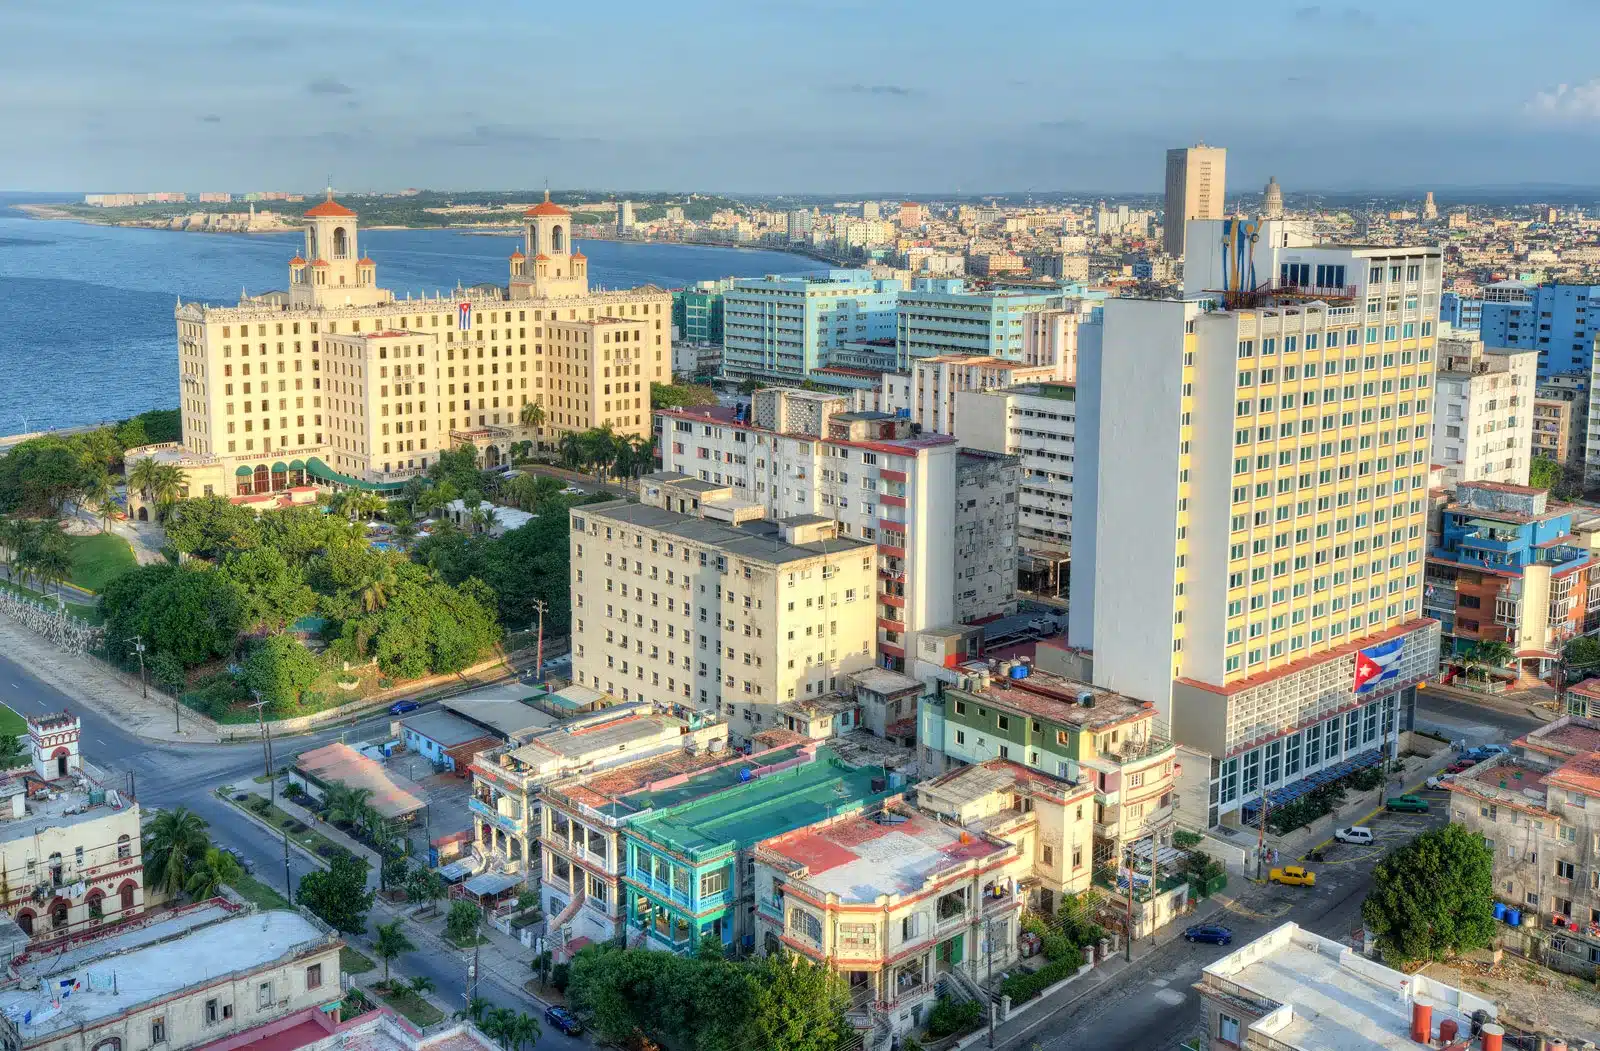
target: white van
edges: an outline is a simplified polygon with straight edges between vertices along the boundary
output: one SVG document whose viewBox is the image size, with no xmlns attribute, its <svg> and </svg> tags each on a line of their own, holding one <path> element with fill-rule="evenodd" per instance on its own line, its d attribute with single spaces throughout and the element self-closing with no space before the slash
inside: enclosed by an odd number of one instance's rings
<svg viewBox="0 0 1600 1051">
<path fill-rule="evenodd" d="M 1352 826 L 1335 831 L 1334 838 L 1340 842 L 1360 845 L 1374 843 L 1374 837 L 1370 828 L 1365 826 Z"/>
</svg>

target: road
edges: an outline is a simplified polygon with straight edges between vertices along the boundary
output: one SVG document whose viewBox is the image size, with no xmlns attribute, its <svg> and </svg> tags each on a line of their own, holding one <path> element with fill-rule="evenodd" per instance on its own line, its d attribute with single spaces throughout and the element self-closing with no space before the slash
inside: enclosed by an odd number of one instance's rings
<svg viewBox="0 0 1600 1051">
<path fill-rule="evenodd" d="M 1445 824 L 1449 818 L 1446 792 L 1424 792 L 1434 806 L 1428 815 L 1381 814 L 1370 823 L 1377 841 L 1369 846 L 1331 845 L 1323 862 L 1310 865 L 1318 877 L 1315 888 L 1258 886 L 1231 879 L 1228 892 L 1238 896 L 1209 921 L 1229 926 L 1236 938 L 1232 947 L 1175 941 L 1069 1009 L 1038 1009 L 1018 1020 L 1026 1025 L 996 1044 L 1010 1051 L 1065 1051 L 1087 1047 L 1125 1047 L 1158 1051 L 1175 1047 L 1203 1027 L 1198 995 L 1191 989 L 1205 966 L 1289 920 L 1319 934 L 1345 943 L 1361 927 L 1360 910 L 1376 862 L 1389 849 L 1428 828 Z"/>
<path fill-rule="evenodd" d="M 283 843 L 210 792 L 217 784 L 251 779 L 264 771 L 264 753 L 259 745 L 161 745 L 134 737 L 94 711 L 85 709 L 14 661 L 0 655 L 0 700 L 25 716 L 72 709 L 82 722 L 81 750 L 88 761 L 114 775 L 133 777 L 135 794 L 143 808 L 187 806 L 208 822 L 214 842 L 236 848 L 254 864 L 255 877 L 285 895 L 314 864 L 297 851 L 290 850 L 286 879 Z M 459 1008 L 466 1003 L 468 953 L 440 953 L 429 948 L 402 955 L 393 968 L 405 975 L 424 975 L 433 980 L 438 998 Z M 343 738 L 355 740 L 387 735 L 390 716 L 383 714 L 349 725 L 273 741 L 273 761 L 280 766 L 302 751 Z M 478 993 L 495 1005 L 531 1012 L 531 1005 L 512 991 L 531 975 L 527 971 L 514 975 L 482 975 Z M 547 1026 L 539 1047 L 568 1051 L 589 1046 L 585 1040 L 569 1038 Z M 348 940 L 371 956 L 371 930 Z M 375 908 L 368 924 L 385 919 Z"/>
</svg>

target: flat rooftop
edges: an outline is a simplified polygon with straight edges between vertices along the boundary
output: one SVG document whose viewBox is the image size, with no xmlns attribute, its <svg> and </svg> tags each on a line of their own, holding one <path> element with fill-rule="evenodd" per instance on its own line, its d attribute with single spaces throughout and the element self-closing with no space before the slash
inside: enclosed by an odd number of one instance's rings
<svg viewBox="0 0 1600 1051">
<path fill-rule="evenodd" d="M 1600 722 L 1577 716 L 1564 716 L 1517 739 L 1513 744 L 1532 751 L 1558 755 L 1577 755 L 1600 751 Z M 1572 692 L 1591 697 L 1600 697 L 1600 679 L 1589 679 L 1572 688 Z"/>
<path fill-rule="evenodd" d="M 792 760 L 800 755 L 805 739 L 787 730 L 768 730 L 754 736 L 758 751 L 741 759 L 727 752 L 700 751 L 693 754 L 681 749 L 626 764 L 597 774 L 583 775 L 549 786 L 548 792 L 595 808 L 617 818 L 639 813 L 667 798 L 674 787 L 694 783 L 709 792 L 725 786 L 715 775 L 715 769 L 732 762 L 730 776 L 737 782 L 737 769 Z"/>
<path fill-rule="evenodd" d="M 476 723 L 490 728 L 509 739 L 516 739 L 555 725 L 557 718 L 534 707 L 526 700 L 537 693 L 532 687 L 515 681 L 490 686 L 465 694 L 441 699 L 440 706 Z"/>
<path fill-rule="evenodd" d="M 669 798 L 656 800 L 665 808 L 644 816 L 630 826 L 636 835 L 695 861 L 750 845 L 762 838 L 794 830 L 878 801 L 898 792 L 884 787 L 874 791 L 873 780 L 882 776 L 881 768 L 847 766 L 825 745 L 808 762 L 802 754 L 789 768 L 754 772 L 748 781 L 741 780 L 701 798 L 673 805 Z"/>
<path fill-rule="evenodd" d="M 1410 1040 L 1411 1004 L 1398 990 L 1409 988 L 1411 997 L 1432 1007 L 1432 1030 L 1446 1019 L 1455 1019 L 1462 1035 L 1470 1031 L 1470 1013 L 1480 1008 L 1497 1017 L 1495 1004 L 1421 975 L 1408 976 L 1363 957 L 1341 943 L 1306 932 L 1293 923 L 1287 923 L 1203 969 L 1200 985 L 1203 994 L 1215 1000 L 1241 999 L 1248 1015 L 1266 1014 L 1250 1026 L 1250 1030 L 1302 1051 L 1365 1051 L 1370 1048 L 1403 1051 L 1420 1046 Z M 1240 1046 L 1247 1045 L 1247 1034 L 1240 1034 Z"/>
<path fill-rule="evenodd" d="M 585 506 L 574 511 L 578 516 L 591 516 L 607 521 L 677 537 L 684 541 L 720 550 L 734 557 L 771 565 L 781 565 L 843 552 L 873 550 L 872 544 L 844 538 L 837 538 L 802 544 L 792 544 L 783 539 L 782 524 L 764 519 L 732 526 L 643 504 L 615 502 Z"/>
<path fill-rule="evenodd" d="M 48 989 L 11 990 L 0 992 L 0 1011 L 13 1021 L 25 1042 L 35 1042 L 125 1013 L 146 1004 L 165 1000 L 187 989 L 206 985 L 230 975 L 255 971 L 318 947 L 337 943 L 337 937 L 295 911 L 275 910 L 237 916 L 194 929 L 171 939 L 126 951 L 119 945 L 105 945 L 97 956 L 79 956 L 72 967 L 50 969 L 39 974 Z M 59 1001 L 60 1009 L 52 1007 L 58 981 L 75 979 L 81 987 Z"/>
<path fill-rule="evenodd" d="M 63 950 L 47 949 L 27 953 L 16 966 L 18 977 L 36 982 L 38 978 L 74 970 L 103 957 L 174 939 L 188 932 L 237 915 L 238 911 L 216 899 L 171 911 L 158 920 L 135 930 L 84 941 Z"/>
<path fill-rule="evenodd" d="M 949 826 L 907 808 L 894 807 L 872 816 L 858 816 L 808 828 L 763 841 L 759 847 L 805 869 L 794 876 L 819 892 L 836 894 L 843 903 L 873 903 L 880 897 L 917 893 L 942 872 L 967 862 L 1006 853 L 1013 847 Z"/>
<path fill-rule="evenodd" d="M 851 673 L 850 677 L 860 686 L 872 692 L 884 695 L 891 695 L 912 690 L 922 691 L 923 685 L 919 679 L 888 669 L 874 667 Z"/>
<path fill-rule="evenodd" d="M 1033 669 L 1025 679 L 1014 679 L 994 674 L 984 690 L 960 691 L 974 697 L 991 700 L 996 706 L 1018 710 L 1086 730 L 1096 730 L 1155 713 L 1154 705 L 1062 676 Z M 1079 703 L 1078 696 L 1084 693 L 1090 694 L 1094 703 L 1092 707 Z"/>
<path fill-rule="evenodd" d="M 421 810 L 426 805 L 416 784 L 398 774 L 390 774 L 384 767 L 341 742 L 335 742 L 301 754 L 295 761 L 295 768 L 326 786 L 341 781 L 351 788 L 365 788 L 371 791 L 370 803 L 382 816 L 393 819 Z"/>
<path fill-rule="evenodd" d="M 70 778 L 52 783 L 41 791 L 37 779 L 30 773 L 0 778 L 0 842 L 33 837 L 40 825 L 56 828 L 95 821 L 129 810 L 134 801 L 121 795 L 117 789 L 104 789 L 88 778 Z M 11 801 L 18 796 L 25 797 L 25 815 L 19 818 L 11 818 Z M 27 795 L 30 781 L 34 787 L 34 795 Z"/>
<path fill-rule="evenodd" d="M 489 731 L 449 711 L 431 711 L 408 717 L 401 721 L 403 727 L 448 749 L 454 748 L 489 736 Z"/>
</svg>

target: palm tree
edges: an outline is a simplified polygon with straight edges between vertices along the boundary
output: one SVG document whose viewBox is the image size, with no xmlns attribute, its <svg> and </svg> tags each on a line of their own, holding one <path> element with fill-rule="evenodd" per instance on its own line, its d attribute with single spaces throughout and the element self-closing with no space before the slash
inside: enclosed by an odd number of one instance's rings
<svg viewBox="0 0 1600 1051">
<path fill-rule="evenodd" d="M 0 518 L 0 547 L 5 549 L 5 561 L 8 568 L 14 568 L 29 531 L 29 523 L 21 519 L 11 518 Z"/>
<path fill-rule="evenodd" d="M 494 1007 L 489 1010 L 480 1026 L 484 1033 L 497 1042 L 507 1051 L 511 1051 L 515 1047 L 513 1042 L 517 1029 L 518 1012 L 510 1008 Z"/>
<path fill-rule="evenodd" d="M 243 870 L 236 858 L 229 853 L 210 846 L 205 852 L 203 859 L 188 879 L 185 889 L 192 901 L 200 901 L 216 896 L 224 884 L 235 884 L 243 874 Z"/>
<path fill-rule="evenodd" d="M 395 523 L 394 527 L 393 536 L 402 549 L 407 549 L 416 538 L 419 531 L 418 524 L 413 520 L 408 518 Z"/>
<path fill-rule="evenodd" d="M 346 824 L 356 828 L 367 827 L 374 815 L 370 800 L 373 793 L 370 788 L 352 787 L 342 782 L 336 782 L 329 786 L 324 795 L 324 801 L 327 805 L 327 820 L 335 824 Z"/>
<path fill-rule="evenodd" d="M 498 515 L 496 510 L 492 505 L 480 504 L 472 509 L 469 513 L 469 521 L 474 533 L 488 533 L 498 522 Z"/>
<path fill-rule="evenodd" d="M 462 1015 L 470 1020 L 481 1028 L 485 1019 L 493 1006 L 487 998 L 479 996 L 473 996 L 470 1000 L 468 1006 Z"/>
<path fill-rule="evenodd" d="M 446 478 L 439 481 L 433 486 L 428 495 L 428 504 L 431 511 L 441 513 L 446 506 L 460 497 L 460 491 L 457 485 L 450 479 Z"/>
<path fill-rule="evenodd" d="M 523 1013 L 519 1013 L 513 1027 L 512 1034 L 512 1046 L 519 1049 L 534 1044 L 542 1035 L 542 1028 L 536 1017 Z"/>
<path fill-rule="evenodd" d="M 150 495 L 158 509 L 158 516 L 164 518 L 172 506 L 181 496 L 186 478 L 183 469 L 174 464 L 157 464 L 150 482 Z"/>
<path fill-rule="evenodd" d="M 199 815 L 179 805 L 171 810 L 163 810 L 150 823 L 144 837 L 143 859 L 148 883 L 175 896 L 186 888 L 193 863 L 202 857 L 209 844 L 205 831 L 206 823 Z"/>
<path fill-rule="evenodd" d="M 519 419 L 522 426 L 529 428 L 538 428 L 545 422 L 545 413 L 542 405 L 535 401 L 530 401 L 520 406 Z"/>
<path fill-rule="evenodd" d="M 577 432 L 568 432 L 560 438 L 559 449 L 563 461 L 570 469 L 577 470 L 586 468 L 588 462 L 585 458 L 588 451 L 583 437 Z"/>
<path fill-rule="evenodd" d="M 376 928 L 377 936 L 373 945 L 375 954 L 379 956 L 384 965 L 384 985 L 390 985 L 390 963 L 404 953 L 413 951 L 417 948 L 404 931 L 402 920 L 396 919 L 387 924 L 379 924 Z"/>
<path fill-rule="evenodd" d="M 398 584 L 397 574 L 393 563 L 387 559 L 382 559 L 369 574 L 359 590 L 359 597 L 363 607 L 369 614 L 385 607 Z"/>
<path fill-rule="evenodd" d="M 427 993 L 433 991 L 436 987 L 434 981 L 426 975 L 417 975 L 409 979 L 408 986 L 411 993 L 419 999 L 423 999 Z"/>
<path fill-rule="evenodd" d="M 146 502 L 150 502 L 159 473 L 159 465 L 153 457 L 143 457 L 135 462 L 127 471 L 126 477 L 129 488 L 138 491 Z"/>
<path fill-rule="evenodd" d="M 60 585 L 71 575 L 72 565 L 70 554 L 59 546 L 50 545 L 41 547 L 34 555 L 32 561 L 32 570 L 40 586 L 41 593 L 48 594 L 48 588 L 53 583 L 57 585 L 57 596 L 59 601 L 65 602 L 60 592 Z"/>
<path fill-rule="evenodd" d="M 83 500 L 93 504 L 101 526 L 101 532 L 105 532 L 115 511 L 115 487 L 107 474 L 102 470 L 92 476 L 85 486 L 82 496 Z"/>
<path fill-rule="evenodd" d="M 1503 641 L 1483 640 L 1474 644 L 1463 657 L 1463 661 L 1469 668 L 1478 670 L 1485 681 L 1491 671 L 1503 668 L 1510 663 L 1514 655 L 1511 646 Z"/>
</svg>

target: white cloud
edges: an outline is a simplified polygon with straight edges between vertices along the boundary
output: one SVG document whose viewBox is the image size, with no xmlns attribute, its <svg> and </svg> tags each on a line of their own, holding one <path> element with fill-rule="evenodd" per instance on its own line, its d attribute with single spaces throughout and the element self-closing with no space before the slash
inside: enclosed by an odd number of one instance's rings
<svg viewBox="0 0 1600 1051">
<path fill-rule="evenodd" d="M 1600 76 L 1581 84 L 1560 84 L 1552 90 L 1537 92 L 1526 106 L 1531 111 L 1554 119 L 1575 121 L 1586 120 L 1600 120 Z"/>
</svg>

